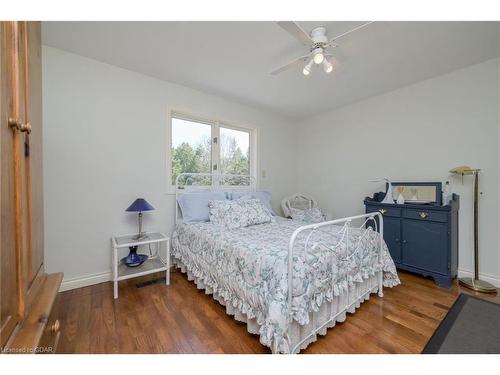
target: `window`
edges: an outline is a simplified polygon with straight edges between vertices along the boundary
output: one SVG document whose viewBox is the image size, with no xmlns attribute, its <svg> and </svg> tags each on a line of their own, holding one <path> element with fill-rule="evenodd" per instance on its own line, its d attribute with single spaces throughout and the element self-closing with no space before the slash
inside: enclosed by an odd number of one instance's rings
<svg viewBox="0 0 500 375">
<path fill-rule="evenodd" d="M 209 124 L 172 117 L 172 148 L 171 152 L 172 158 L 171 168 L 172 174 L 172 182 L 174 185 L 177 177 L 180 173 L 210 173 L 211 169 L 211 144 L 211 125 Z"/>
<path fill-rule="evenodd" d="M 220 158 L 221 174 L 250 175 L 250 135 L 248 132 L 222 127 L 220 127 Z"/>
<path fill-rule="evenodd" d="M 235 127 L 215 121 L 201 120 L 184 116 L 173 114 L 171 118 L 171 170 L 172 184 L 175 184 L 177 176 L 182 173 L 216 173 L 238 175 L 250 175 L 252 171 L 252 158 L 254 153 L 252 149 L 252 131 Z M 241 179 L 224 180 L 224 184 L 233 185 L 242 185 Z M 207 179 L 207 185 L 211 180 Z"/>
</svg>

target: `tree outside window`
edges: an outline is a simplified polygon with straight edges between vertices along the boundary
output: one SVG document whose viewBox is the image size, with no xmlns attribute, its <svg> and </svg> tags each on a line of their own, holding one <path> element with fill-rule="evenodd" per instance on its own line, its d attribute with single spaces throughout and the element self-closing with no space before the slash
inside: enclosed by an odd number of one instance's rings
<svg viewBox="0 0 500 375">
<path fill-rule="evenodd" d="M 212 138 L 213 128 L 216 124 L 206 123 L 172 117 L 172 182 L 175 183 L 177 176 L 182 173 L 211 173 L 212 159 L 212 147 L 214 147 L 214 152 L 219 160 L 220 166 L 220 173 L 224 174 L 243 175 L 250 175 L 250 133 L 246 131 L 234 129 L 222 126 L 218 127 L 219 139 L 217 143 L 212 143 Z M 241 184 L 240 180 L 235 179 L 232 181 L 225 181 L 226 184 L 235 185 Z"/>
</svg>

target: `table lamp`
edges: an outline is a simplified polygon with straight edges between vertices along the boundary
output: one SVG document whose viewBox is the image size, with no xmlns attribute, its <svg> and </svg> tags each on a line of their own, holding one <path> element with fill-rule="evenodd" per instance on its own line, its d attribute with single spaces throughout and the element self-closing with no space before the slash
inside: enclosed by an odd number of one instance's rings
<svg viewBox="0 0 500 375">
<path fill-rule="evenodd" d="M 149 211 L 154 210 L 154 207 L 149 204 L 146 200 L 142 198 L 138 198 L 125 210 L 128 212 L 138 212 L 139 230 L 137 235 L 133 237 L 134 240 L 138 240 L 146 238 L 145 232 L 142 231 L 142 212 L 145 211 Z"/>
<path fill-rule="evenodd" d="M 461 166 L 448 171 L 450 173 L 463 176 L 468 175 L 473 175 L 474 177 L 474 229 L 474 277 L 459 278 L 459 284 L 475 291 L 486 293 L 495 293 L 496 289 L 493 285 L 485 281 L 479 279 L 479 261 L 478 230 L 478 216 L 479 204 L 478 200 L 479 186 L 478 188 L 479 180 L 479 175 L 480 169 L 474 169 L 468 166 Z"/>
</svg>

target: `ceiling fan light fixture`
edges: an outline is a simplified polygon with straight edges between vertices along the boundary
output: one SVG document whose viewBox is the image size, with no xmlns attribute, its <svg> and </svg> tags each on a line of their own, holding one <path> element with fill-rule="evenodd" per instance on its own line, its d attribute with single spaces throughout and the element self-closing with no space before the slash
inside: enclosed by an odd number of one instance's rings
<svg viewBox="0 0 500 375">
<path fill-rule="evenodd" d="M 333 70 L 333 66 L 331 62 L 326 59 L 324 59 L 323 62 L 323 67 L 325 72 L 327 73 L 331 73 Z"/>
<path fill-rule="evenodd" d="M 333 67 L 331 59 L 331 49 L 338 47 L 336 43 L 338 39 L 343 38 L 373 23 L 374 21 L 366 22 L 340 34 L 332 37 L 327 35 L 327 28 L 323 26 L 319 26 L 312 29 L 310 33 L 305 32 L 295 21 L 279 21 L 278 25 L 303 45 L 309 46 L 307 54 L 299 57 L 271 72 L 271 75 L 276 75 L 291 68 L 295 68 L 307 61 L 309 62 L 303 68 L 303 74 L 306 76 L 311 75 L 312 65 L 319 65 L 323 64 L 323 68 L 326 74 L 333 72 Z M 335 61 L 336 66 L 337 68 L 337 62 Z"/>
<path fill-rule="evenodd" d="M 303 70 L 303 74 L 306 76 L 308 76 L 311 72 L 313 61 L 314 60 L 311 60 L 304 66 Z"/>
<path fill-rule="evenodd" d="M 319 48 L 314 49 L 313 52 L 313 60 L 315 64 L 321 64 L 324 60 L 323 48 L 317 47 Z"/>
</svg>

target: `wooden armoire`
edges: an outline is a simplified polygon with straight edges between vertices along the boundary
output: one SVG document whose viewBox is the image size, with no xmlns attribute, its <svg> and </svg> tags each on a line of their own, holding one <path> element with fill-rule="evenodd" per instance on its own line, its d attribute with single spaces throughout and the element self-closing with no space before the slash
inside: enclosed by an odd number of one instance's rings
<svg viewBox="0 0 500 375">
<path fill-rule="evenodd" d="M 55 351 L 60 333 L 59 322 L 54 314 L 56 299 L 62 277 L 62 273 L 46 274 L 44 264 L 43 205 L 42 180 L 42 98 L 41 55 L 41 26 L 39 22 L 0 22 L 0 139 L 1 211 L 0 228 L 1 232 L 0 253 L 0 348 L 3 353 L 27 353 L 36 352 L 49 353 Z"/>
</svg>

